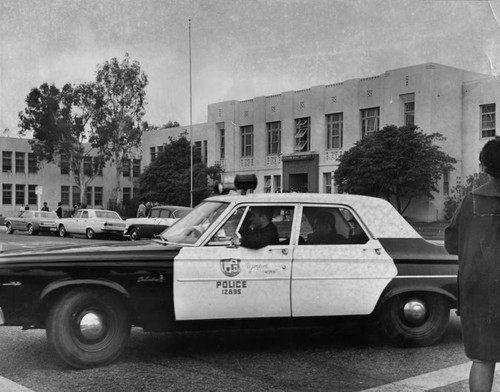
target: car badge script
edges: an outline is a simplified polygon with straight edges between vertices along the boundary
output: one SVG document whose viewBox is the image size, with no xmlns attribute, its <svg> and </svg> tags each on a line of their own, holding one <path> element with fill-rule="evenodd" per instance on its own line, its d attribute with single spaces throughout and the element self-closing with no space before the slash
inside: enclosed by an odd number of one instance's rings
<svg viewBox="0 0 500 392">
<path fill-rule="evenodd" d="M 221 259 L 220 262 L 221 271 L 227 276 L 230 277 L 235 277 L 241 272 L 240 261 L 241 260 L 229 258 L 231 259 Z"/>
</svg>

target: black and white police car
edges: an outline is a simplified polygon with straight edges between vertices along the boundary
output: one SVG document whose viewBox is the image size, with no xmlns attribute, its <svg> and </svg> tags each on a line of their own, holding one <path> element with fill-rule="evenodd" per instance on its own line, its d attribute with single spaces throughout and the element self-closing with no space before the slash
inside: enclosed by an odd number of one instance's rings
<svg viewBox="0 0 500 392">
<path fill-rule="evenodd" d="M 385 200 L 363 196 L 303 193 L 269 194 L 226 194 L 208 198 L 187 215 L 161 234 L 161 239 L 104 246 L 100 245 L 44 249 L 37 251 L 6 251 L 0 254 L 0 324 L 46 329 L 49 341 L 62 360 L 77 369 L 112 362 L 123 349 L 133 324 L 147 331 L 168 331 L 235 326 L 248 325 L 292 324 L 296 321 L 326 321 L 339 316 L 369 315 L 377 316 L 390 341 L 399 346 L 421 346 L 435 343 L 444 332 L 452 309 L 457 307 L 457 258 L 449 255 L 442 246 L 426 241 Z M 267 207 L 274 212 L 272 220 L 279 234 L 279 243 L 254 249 L 234 245 L 231 239 L 247 226 L 252 207 Z M 314 235 L 315 223 L 319 216 L 328 218 L 336 234 L 337 241 L 318 241 Z M 252 177 L 238 177 L 234 180 L 240 188 L 247 188 L 256 182 Z"/>
</svg>

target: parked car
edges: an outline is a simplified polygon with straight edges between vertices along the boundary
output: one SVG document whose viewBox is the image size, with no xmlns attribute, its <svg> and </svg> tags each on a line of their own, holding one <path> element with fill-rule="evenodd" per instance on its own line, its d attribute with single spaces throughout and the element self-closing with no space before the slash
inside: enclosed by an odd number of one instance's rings
<svg viewBox="0 0 500 392">
<path fill-rule="evenodd" d="M 78 369 L 110 363 L 117 358 L 125 347 L 132 325 L 147 331 L 172 331 L 201 329 L 304 325 L 304 323 L 326 325 L 337 316 L 368 316 L 367 322 L 378 318 L 390 342 L 399 346 L 423 346 L 435 343 L 446 329 L 451 309 L 457 307 L 457 258 L 447 253 L 443 246 L 424 240 L 388 202 L 382 199 L 351 195 L 299 193 L 271 194 L 221 195 L 208 198 L 154 240 L 129 242 L 121 244 L 55 248 L 38 251 L 28 250 L 0 252 L 0 325 L 46 328 L 49 343 L 65 363 Z M 256 249 L 234 245 L 233 236 L 242 235 L 256 206 L 272 210 L 272 220 L 278 231 L 279 242 Z M 316 217 L 330 215 L 339 240 L 336 244 L 312 240 Z M 238 186 L 246 188 L 241 179 Z"/>
<path fill-rule="evenodd" d="M 7 230 L 7 234 L 12 234 L 16 231 L 26 231 L 31 235 L 35 235 L 41 232 L 56 232 L 56 221 L 58 218 L 54 212 L 30 210 L 21 211 L 17 217 L 5 217 L 5 225 Z"/>
<path fill-rule="evenodd" d="M 125 222 L 116 211 L 93 209 L 80 209 L 70 218 L 66 218 L 58 219 L 56 222 L 57 229 L 60 236 L 63 237 L 69 233 L 74 234 L 84 234 L 89 239 L 93 239 L 96 235 L 103 234 L 107 234 L 122 235 L 126 226 Z"/>
<path fill-rule="evenodd" d="M 124 235 L 128 237 L 133 241 L 142 238 L 151 238 L 165 230 L 167 228 L 171 226 L 181 218 L 188 214 L 192 209 L 188 207 L 176 206 L 159 206 L 151 208 L 147 217 L 126 219 L 126 228 Z"/>
</svg>

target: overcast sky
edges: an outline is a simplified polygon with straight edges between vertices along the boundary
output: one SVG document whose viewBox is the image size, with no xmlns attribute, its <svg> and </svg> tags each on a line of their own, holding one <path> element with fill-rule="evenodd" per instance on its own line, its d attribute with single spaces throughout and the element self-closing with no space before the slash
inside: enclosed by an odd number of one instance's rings
<svg viewBox="0 0 500 392">
<path fill-rule="evenodd" d="M 193 106 L 193 123 L 206 122 L 208 104 L 232 99 L 241 100 L 319 85 L 378 75 L 387 70 L 429 62 L 433 62 L 488 74 L 500 74 L 500 1 L 460 0 L 177 0 L 0 0 L 0 131 L 9 128 L 13 137 L 17 135 L 17 113 L 24 109 L 24 100 L 30 89 L 45 82 L 54 83 L 59 87 L 68 82 L 76 84 L 94 80 L 96 66 L 116 56 L 120 61 L 126 53 L 139 62 L 149 79 L 145 119 L 154 124 L 161 124 L 173 119 L 184 125 L 189 125 L 189 44 L 188 19 L 191 19 Z"/>
</svg>

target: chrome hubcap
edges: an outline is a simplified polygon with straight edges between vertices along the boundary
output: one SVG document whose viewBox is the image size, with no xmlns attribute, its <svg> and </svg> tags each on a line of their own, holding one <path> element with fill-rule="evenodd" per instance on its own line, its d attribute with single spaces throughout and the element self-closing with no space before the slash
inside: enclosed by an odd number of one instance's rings
<svg viewBox="0 0 500 392">
<path fill-rule="evenodd" d="M 404 304 L 403 313 L 406 320 L 412 323 L 417 324 L 423 322 L 427 315 L 427 309 L 425 303 L 419 300 L 413 299 Z"/>
<path fill-rule="evenodd" d="M 102 319 L 98 313 L 89 312 L 84 315 L 81 319 L 79 325 L 80 331 L 83 337 L 90 340 L 95 340 L 101 338 L 104 332 L 104 324 Z"/>
</svg>

